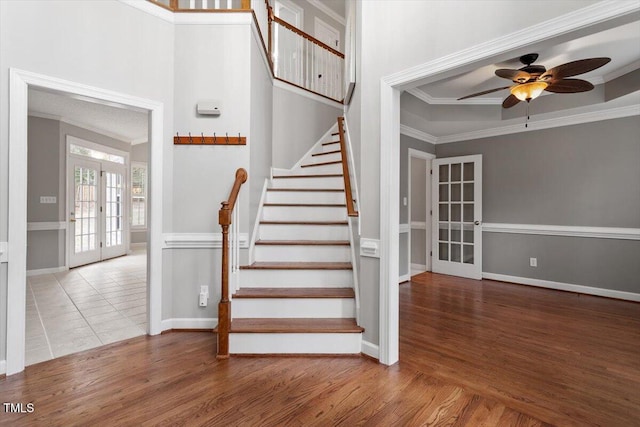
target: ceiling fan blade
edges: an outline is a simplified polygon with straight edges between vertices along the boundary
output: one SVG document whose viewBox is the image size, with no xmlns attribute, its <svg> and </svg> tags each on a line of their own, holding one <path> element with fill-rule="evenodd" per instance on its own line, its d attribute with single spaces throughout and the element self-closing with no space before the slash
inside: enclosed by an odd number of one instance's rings
<svg viewBox="0 0 640 427">
<path fill-rule="evenodd" d="M 594 88 L 594 85 L 589 82 L 585 80 L 579 79 L 560 79 L 562 80 L 553 81 L 545 90 L 550 92 L 557 93 L 574 93 L 590 91 Z"/>
<path fill-rule="evenodd" d="M 505 99 L 502 104 L 502 107 L 505 108 L 509 108 L 519 103 L 521 101 L 514 95 L 512 94 L 506 98 Z"/>
<path fill-rule="evenodd" d="M 526 82 L 531 78 L 530 74 L 524 71 L 511 69 L 499 69 L 494 72 L 499 77 L 505 78 L 517 83 L 522 83 Z"/>
<path fill-rule="evenodd" d="M 610 62 L 612 58 L 603 57 L 599 58 L 592 58 L 574 61 L 563 64 L 552 68 L 548 70 L 538 78 L 538 80 L 545 81 L 562 79 L 566 77 L 574 76 L 594 70 L 603 66 Z"/>
<path fill-rule="evenodd" d="M 510 88 L 510 86 L 506 86 L 506 87 L 497 88 L 484 91 L 476 93 L 459 98 L 458 99 L 458 100 L 462 100 L 470 98 L 475 97 L 494 92 Z"/>
</svg>

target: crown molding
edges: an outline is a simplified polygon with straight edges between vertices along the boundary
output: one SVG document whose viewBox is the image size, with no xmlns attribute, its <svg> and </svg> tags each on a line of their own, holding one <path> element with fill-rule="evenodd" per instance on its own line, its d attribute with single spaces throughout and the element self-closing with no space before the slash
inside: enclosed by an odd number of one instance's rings
<svg viewBox="0 0 640 427">
<path fill-rule="evenodd" d="M 435 144 L 441 144 L 489 137 L 509 134 L 520 133 L 524 131 L 531 131 L 573 125 L 592 122 L 626 117 L 640 115 L 640 104 L 593 112 L 581 113 L 563 117 L 528 122 L 529 127 L 525 130 L 521 123 L 513 125 L 444 136 L 436 138 Z"/>
<path fill-rule="evenodd" d="M 82 128 L 89 131 L 96 133 L 133 145 L 149 141 L 146 136 L 132 139 L 126 136 L 100 128 L 75 120 L 51 114 L 33 111 L 29 111 L 27 116 L 59 121 L 66 124 Z"/>
<path fill-rule="evenodd" d="M 589 27 L 634 13 L 640 12 L 640 2 L 634 1 L 627 1 L 605 0 L 526 28 L 431 61 L 401 71 L 381 78 L 383 82 L 390 86 L 400 88 L 411 84 L 419 80 L 430 79 L 437 80 L 441 78 L 443 73 L 481 61 L 489 59 L 501 54 L 526 47 L 541 40 L 550 39 L 558 36 Z"/>
<path fill-rule="evenodd" d="M 426 142 L 433 144 L 437 144 L 438 138 L 432 135 L 427 133 L 408 126 L 400 123 L 400 133 L 406 136 Z"/>
<path fill-rule="evenodd" d="M 611 72 L 603 76 L 603 81 L 605 83 L 620 77 L 635 70 L 640 69 L 640 60 L 637 60 L 625 66 Z"/>
<path fill-rule="evenodd" d="M 459 100 L 455 98 L 437 98 L 430 95 L 423 90 L 416 88 L 407 89 L 406 92 L 427 103 L 433 105 L 498 105 L 502 104 L 503 100 L 502 98 L 474 98 L 462 100 Z"/>
<path fill-rule="evenodd" d="M 307 0 L 307 2 L 330 17 L 337 22 L 344 26 L 346 22 L 345 18 L 341 16 L 324 4 L 317 0 Z"/>
</svg>

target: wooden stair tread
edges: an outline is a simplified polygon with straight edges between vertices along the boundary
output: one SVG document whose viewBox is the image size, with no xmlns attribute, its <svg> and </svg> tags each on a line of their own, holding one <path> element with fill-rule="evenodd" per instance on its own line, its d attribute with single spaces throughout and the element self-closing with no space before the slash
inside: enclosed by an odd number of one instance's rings
<svg viewBox="0 0 640 427">
<path fill-rule="evenodd" d="M 283 245 L 306 246 L 349 246 L 350 242 L 347 240 L 258 240 L 254 243 L 257 245 Z"/>
<path fill-rule="evenodd" d="M 313 163 L 309 164 L 301 165 L 301 168 L 316 167 L 330 165 L 336 164 L 340 164 L 343 162 L 340 160 L 336 161 L 332 161 L 317 163 Z"/>
<path fill-rule="evenodd" d="M 332 141 L 334 142 L 330 142 L 322 143 L 322 146 L 330 145 L 333 144 L 340 143 L 340 141 Z"/>
<path fill-rule="evenodd" d="M 290 207 L 346 207 L 346 204 L 324 204 L 304 203 L 300 204 L 290 203 L 264 203 L 263 206 L 267 206 Z"/>
<path fill-rule="evenodd" d="M 351 318 L 250 318 L 238 318 L 231 321 L 230 333 L 360 333 L 365 330 L 356 324 L 355 319 Z"/>
<path fill-rule="evenodd" d="M 301 178 L 326 178 L 341 177 L 344 175 L 340 174 L 308 174 L 306 175 L 283 175 L 273 176 L 274 179 Z"/>
<path fill-rule="evenodd" d="M 254 262 L 253 264 L 245 266 L 240 266 L 240 269 L 256 269 L 279 270 L 352 270 L 352 264 L 349 262 Z"/>
<path fill-rule="evenodd" d="M 260 224 L 271 225 L 329 225 L 344 225 L 344 226 L 348 225 L 348 221 L 260 221 Z"/>
<path fill-rule="evenodd" d="M 334 150 L 336 151 L 323 152 L 312 154 L 312 157 L 319 156 L 334 154 L 341 153 L 341 150 Z"/>
<path fill-rule="evenodd" d="M 354 298 L 355 296 L 353 288 L 240 288 L 233 296 L 233 298 Z"/>
<path fill-rule="evenodd" d="M 267 191 L 286 192 L 344 192 L 344 189 L 325 189 L 305 188 L 293 188 L 295 189 L 287 188 L 267 188 Z"/>
</svg>

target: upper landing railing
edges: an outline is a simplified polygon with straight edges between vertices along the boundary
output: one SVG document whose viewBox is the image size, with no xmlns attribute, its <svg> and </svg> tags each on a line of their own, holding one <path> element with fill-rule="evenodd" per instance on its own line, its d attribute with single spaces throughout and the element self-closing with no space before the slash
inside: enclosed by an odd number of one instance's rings
<svg viewBox="0 0 640 427">
<path fill-rule="evenodd" d="M 274 78 L 329 99 L 342 103 L 344 99 L 344 54 L 276 16 L 268 0 L 147 0 L 153 3 L 174 12 L 219 12 L 252 12 L 261 36 Z"/>
</svg>

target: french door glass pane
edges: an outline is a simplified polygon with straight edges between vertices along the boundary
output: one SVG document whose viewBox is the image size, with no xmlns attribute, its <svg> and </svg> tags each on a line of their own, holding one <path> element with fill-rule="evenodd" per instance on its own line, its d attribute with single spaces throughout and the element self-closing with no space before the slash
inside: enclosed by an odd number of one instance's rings
<svg viewBox="0 0 640 427">
<path fill-rule="evenodd" d="M 95 206 L 97 202 L 97 170 L 80 166 L 75 166 L 74 173 L 74 183 L 75 191 L 74 209 L 75 229 L 74 252 L 79 253 L 94 250 L 96 249 L 96 224 L 98 219 L 96 215 Z"/>
<path fill-rule="evenodd" d="M 124 201 L 123 196 L 123 175 L 118 173 L 106 172 L 106 198 L 105 202 L 106 206 L 106 229 L 105 244 L 107 247 L 116 246 L 122 243 L 122 236 L 124 223 L 123 220 L 123 205 Z"/>
<path fill-rule="evenodd" d="M 474 205 L 475 199 L 474 162 L 466 163 L 455 163 L 439 165 L 438 172 L 439 185 L 437 198 L 439 202 L 438 211 L 438 259 L 444 261 L 474 264 Z"/>
<path fill-rule="evenodd" d="M 463 176 L 463 180 L 466 181 L 473 181 L 474 179 L 474 163 L 470 162 L 471 163 L 464 163 Z"/>
</svg>

